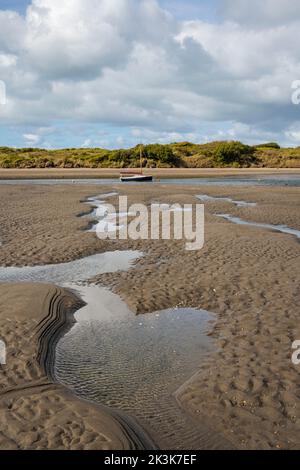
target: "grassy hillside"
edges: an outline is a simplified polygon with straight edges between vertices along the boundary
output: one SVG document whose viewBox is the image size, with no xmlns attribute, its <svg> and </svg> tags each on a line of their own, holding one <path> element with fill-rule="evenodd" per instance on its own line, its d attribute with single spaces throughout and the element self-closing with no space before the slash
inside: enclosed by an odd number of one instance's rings
<svg viewBox="0 0 300 470">
<path fill-rule="evenodd" d="M 202 168 L 234 167 L 234 168 L 257 167 L 284 168 L 291 167 L 300 168 L 300 147 L 294 148 L 281 148 L 275 143 L 268 143 L 256 146 L 250 146 L 237 142 L 213 142 L 205 144 L 195 144 L 187 142 L 174 143 L 165 145 L 155 144 L 143 146 L 143 166 L 150 168 L 168 168 L 173 167 Z M 79 149 L 47 150 L 32 148 L 17 149 L 6 147 L 0 147 L 0 168 L 114 168 L 139 167 L 140 148 L 137 146 L 131 149 L 107 150 L 99 148 L 89 149 Z"/>
</svg>

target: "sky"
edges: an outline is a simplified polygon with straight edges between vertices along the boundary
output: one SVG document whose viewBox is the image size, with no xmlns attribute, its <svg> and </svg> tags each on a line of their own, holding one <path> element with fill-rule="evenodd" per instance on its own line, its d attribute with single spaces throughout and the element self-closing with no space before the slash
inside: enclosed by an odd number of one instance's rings
<svg viewBox="0 0 300 470">
<path fill-rule="evenodd" d="M 239 140 L 251 144 L 275 140 L 285 146 L 300 146 L 300 106 L 292 103 L 292 83 L 300 79 L 300 0 L 173 0 L 0 0 L 0 146 L 57 148 L 72 147 L 102 147 L 111 148 L 130 147 L 138 143 L 188 141 L 200 143 L 215 140 Z"/>
</svg>

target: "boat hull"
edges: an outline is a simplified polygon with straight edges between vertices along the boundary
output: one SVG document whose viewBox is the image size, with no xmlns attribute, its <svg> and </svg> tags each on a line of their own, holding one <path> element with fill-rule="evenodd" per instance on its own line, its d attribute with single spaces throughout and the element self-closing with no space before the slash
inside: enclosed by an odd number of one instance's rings
<svg viewBox="0 0 300 470">
<path fill-rule="evenodd" d="M 153 176 L 147 175 L 134 175 L 132 176 L 121 176 L 120 179 L 121 182 L 131 182 L 129 181 L 138 182 L 146 182 L 153 181 Z"/>
</svg>

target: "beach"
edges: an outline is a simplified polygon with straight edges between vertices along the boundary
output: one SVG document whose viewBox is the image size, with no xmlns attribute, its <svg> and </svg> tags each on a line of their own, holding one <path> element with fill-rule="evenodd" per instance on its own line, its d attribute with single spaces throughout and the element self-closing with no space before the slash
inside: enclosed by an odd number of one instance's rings
<svg viewBox="0 0 300 470">
<path fill-rule="evenodd" d="M 193 178 L 210 176 L 214 177 L 225 176 L 235 177 L 240 176 L 248 176 L 285 175 L 300 175 L 300 168 L 225 168 L 144 168 L 143 171 L 146 175 L 150 174 L 157 178 Z M 119 178 L 120 172 L 120 168 L 55 168 L 50 169 L 45 168 L 41 169 L 40 168 L 8 169 L 0 168 L 0 180 L 29 179 L 68 179 Z M 129 170 L 139 171 L 139 168 Z"/>
<path fill-rule="evenodd" d="M 117 183 L 107 185 L 71 184 L 47 185 L 0 185 L 1 214 L 0 239 L 0 263 L 1 267 L 18 266 L 36 266 L 68 262 L 108 251 L 135 250 L 144 253 L 129 269 L 93 276 L 88 282 L 106 287 L 119 296 L 136 315 L 145 315 L 160 310 L 179 307 L 203 309 L 216 314 L 208 334 L 216 348 L 199 365 L 193 376 L 174 391 L 178 406 L 195 421 L 213 430 L 211 441 L 199 442 L 199 448 L 209 448 L 213 441 L 215 448 L 262 449 L 297 449 L 300 441 L 299 368 L 291 362 L 293 341 L 300 338 L 298 317 L 299 307 L 300 243 L 296 236 L 259 227 L 235 224 L 215 214 L 228 214 L 249 222 L 289 227 L 300 231 L 300 187 L 173 185 L 122 185 Z M 53 362 L 51 354 L 59 337 L 71 328 L 73 315 L 80 305 L 80 297 L 62 288 L 47 284 L 4 284 L 0 285 L 0 336 L 9 344 L 7 365 L 3 367 L 0 402 L 3 426 L 0 448 L 126 449 L 145 444 L 142 437 L 134 438 L 136 430 L 130 432 L 120 418 L 96 405 L 78 399 L 63 387 L 53 382 L 47 364 Z M 94 233 L 85 231 L 94 221 L 88 216 L 92 209 L 86 202 L 88 198 L 112 191 L 127 196 L 129 203 L 142 203 L 149 206 L 154 202 L 188 204 L 202 203 L 196 196 L 210 196 L 205 201 L 205 243 L 201 250 L 187 251 L 183 240 L 99 240 Z M 64 321 L 49 337 L 38 333 L 40 323 L 49 317 L 47 302 L 55 292 L 61 297 L 63 307 L 71 323 Z M 24 176 L 41 178 L 42 170 L 1 170 L 0 179 Z M 115 173 L 80 170 L 81 178 L 100 177 L 114 177 Z M 74 170 L 54 173 L 56 178 L 68 171 L 68 177 L 76 178 Z M 162 170 L 158 174 L 162 177 L 171 177 L 176 173 Z M 107 200 L 117 205 L 117 194 Z M 147 442 L 157 442 L 152 433 Z M 215 176 L 226 174 L 226 170 L 220 170 Z M 233 201 L 251 203 L 240 206 Z M 212 173 L 201 170 L 198 176 Z M 29 417 L 37 414 L 36 422 Z"/>
</svg>

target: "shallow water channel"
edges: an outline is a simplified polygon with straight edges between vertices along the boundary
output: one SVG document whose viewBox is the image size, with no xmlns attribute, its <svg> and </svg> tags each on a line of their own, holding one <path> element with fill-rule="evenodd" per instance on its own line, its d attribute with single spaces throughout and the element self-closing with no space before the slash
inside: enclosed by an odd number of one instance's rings
<svg viewBox="0 0 300 470">
<path fill-rule="evenodd" d="M 217 216 L 227 220 L 233 223 L 241 225 L 245 225 L 260 228 L 262 228 L 287 234 L 295 236 L 300 239 L 300 231 L 296 229 L 288 227 L 289 226 L 283 225 L 275 225 L 264 223 L 258 223 L 244 220 L 238 217 L 230 215 L 231 214 L 214 214 Z"/>
</svg>

